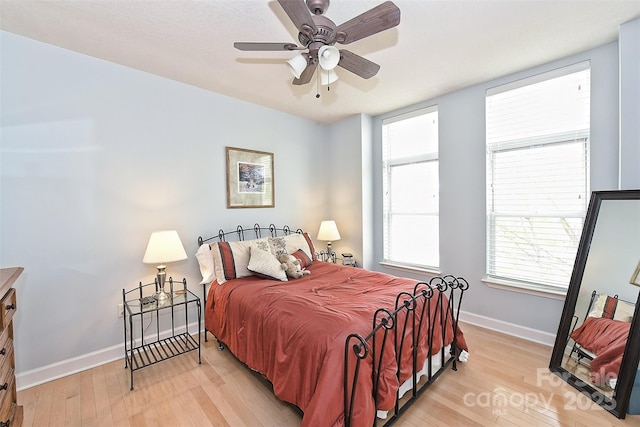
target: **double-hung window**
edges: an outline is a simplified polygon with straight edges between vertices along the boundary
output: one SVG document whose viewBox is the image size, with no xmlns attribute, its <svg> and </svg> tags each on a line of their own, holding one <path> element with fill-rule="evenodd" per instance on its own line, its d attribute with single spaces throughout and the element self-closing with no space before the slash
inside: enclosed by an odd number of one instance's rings
<svg viewBox="0 0 640 427">
<path fill-rule="evenodd" d="M 486 269 L 488 282 L 502 283 L 554 293 L 564 293 L 568 287 L 589 199 L 590 74 L 589 62 L 575 65 L 488 90 L 486 95 L 487 249 Z"/>
<path fill-rule="evenodd" d="M 438 107 L 431 107 L 383 120 L 382 127 L 383 183 L 383 230 L 384 262 L 413 267 L 435 269 L 439 268 L 439 170 L 438 147 Z"/>
</svg>

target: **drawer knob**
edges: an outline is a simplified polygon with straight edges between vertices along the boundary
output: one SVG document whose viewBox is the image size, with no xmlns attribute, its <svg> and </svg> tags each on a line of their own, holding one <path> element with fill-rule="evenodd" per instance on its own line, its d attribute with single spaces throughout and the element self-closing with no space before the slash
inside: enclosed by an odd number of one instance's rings
<svg viewBox="0 0 640 427">
<path fill-rule="evenodd" d="M 0 427 L 10 427 L 11 420 L 9 419 L 5 422 L 0 422 Z"/>
<path fill-rule="evenodd" d="M 6 353 L 6 349 L 4 348 L 3 347 L 0 351 L 0 355 L 5 355 Z"/>
<path fill-rule="evenodd" d="M 6 390 L 8 387 L 8 383 L 6 382 L 0 386 L 0 390 Z"/>
<path fill-rule="evenodd" d="M 7 311 L 10 310 L 15 309 L 15 304 L 11 304 L 9 305 L 8 305 L 5 307 Z"/>
</svg>

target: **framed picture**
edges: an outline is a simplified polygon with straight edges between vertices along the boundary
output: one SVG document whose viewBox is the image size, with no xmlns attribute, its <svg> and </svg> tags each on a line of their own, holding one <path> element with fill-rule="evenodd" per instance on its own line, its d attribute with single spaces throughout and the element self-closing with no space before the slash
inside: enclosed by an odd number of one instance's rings
<svg viewBox="0 0 640 427">
<path fill-rule="evenodd" d="M 274 207 L 273 153 L 230 147 L 226 147 L 227 181 L 227 208 L 255 208 Z"/>
<path fill-rule="evenodd" d="M 640 286 L 640 262 L 638 262 L 638 264 L 630 280 L 630 284 L 637 285 L 635 286 Z"/>
</svg>

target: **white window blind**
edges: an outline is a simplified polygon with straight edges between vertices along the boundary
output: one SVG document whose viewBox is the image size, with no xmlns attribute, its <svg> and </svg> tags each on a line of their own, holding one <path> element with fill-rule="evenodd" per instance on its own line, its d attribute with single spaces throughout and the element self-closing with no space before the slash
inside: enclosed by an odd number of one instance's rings
<svg viewBox="0 0 640 427">
<path fill-rule="evenodd" d="M 582 63 L 573 66 L 489 90 L 486 99 L 487 188 L 487 277 L 556 290 L 567 290 L 588 204 L 589 192 L 590 75 L 589 63 Z"/>
<path fill-rule="evenodd" d="M 438 112 L 436 106 L 384 120 L 382 126 L 383 164 L 383 229 L 384 261 L 410 266 L 433 268 L 439 267 L 439 171 L 438 148 Z"/>
</svg>

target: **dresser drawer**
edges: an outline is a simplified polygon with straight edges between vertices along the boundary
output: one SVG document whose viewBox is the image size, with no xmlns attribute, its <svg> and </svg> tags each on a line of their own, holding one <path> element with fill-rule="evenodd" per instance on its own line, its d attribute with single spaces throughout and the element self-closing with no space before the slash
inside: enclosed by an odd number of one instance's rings
<svg viewBox="0 0 640 427">
<path fill-rule="evenodd" d="M 11 321 L 15 312 L 17 308 L 16 298 L 16 294 L 15 289 L 11 288 L 2 299 L 0 303 L 0 328 L 4 330 Z"/>
<path fill-rule="evenodd" d="M 13 369 L 11 369 L 9 373 L 10 375 L 0 383 L 0 423 L 5 422 L 13 418 L 15 414 L 16 400 L 17 402 L 16 396 L 15 381 Z M 13 423 L 9 425 L 18 425 L 20 424 Z"/>
<path fill-rule="evenodd" d="M 0 366 L 4 366 L 4 363 L 9 360 L 6 356 L 8 355 L 9 351 L 13 346 L 12 334 L 10 333 L 12 328 L 7 328 L 2 330 L 0 334 Z"/>
<path fill-rule="evenodd" d="M 14 374 L 13 351 L 13 347 L 9 347 L 5 350 L 5 354 L 1 356 L 4 359 L 1 359 L 3 363 L 0 366 L 0 395 L 1 397 L 4 390 L 2 388 L 3 384 L 8 383 L 11 379 Z"/>
</svg>

